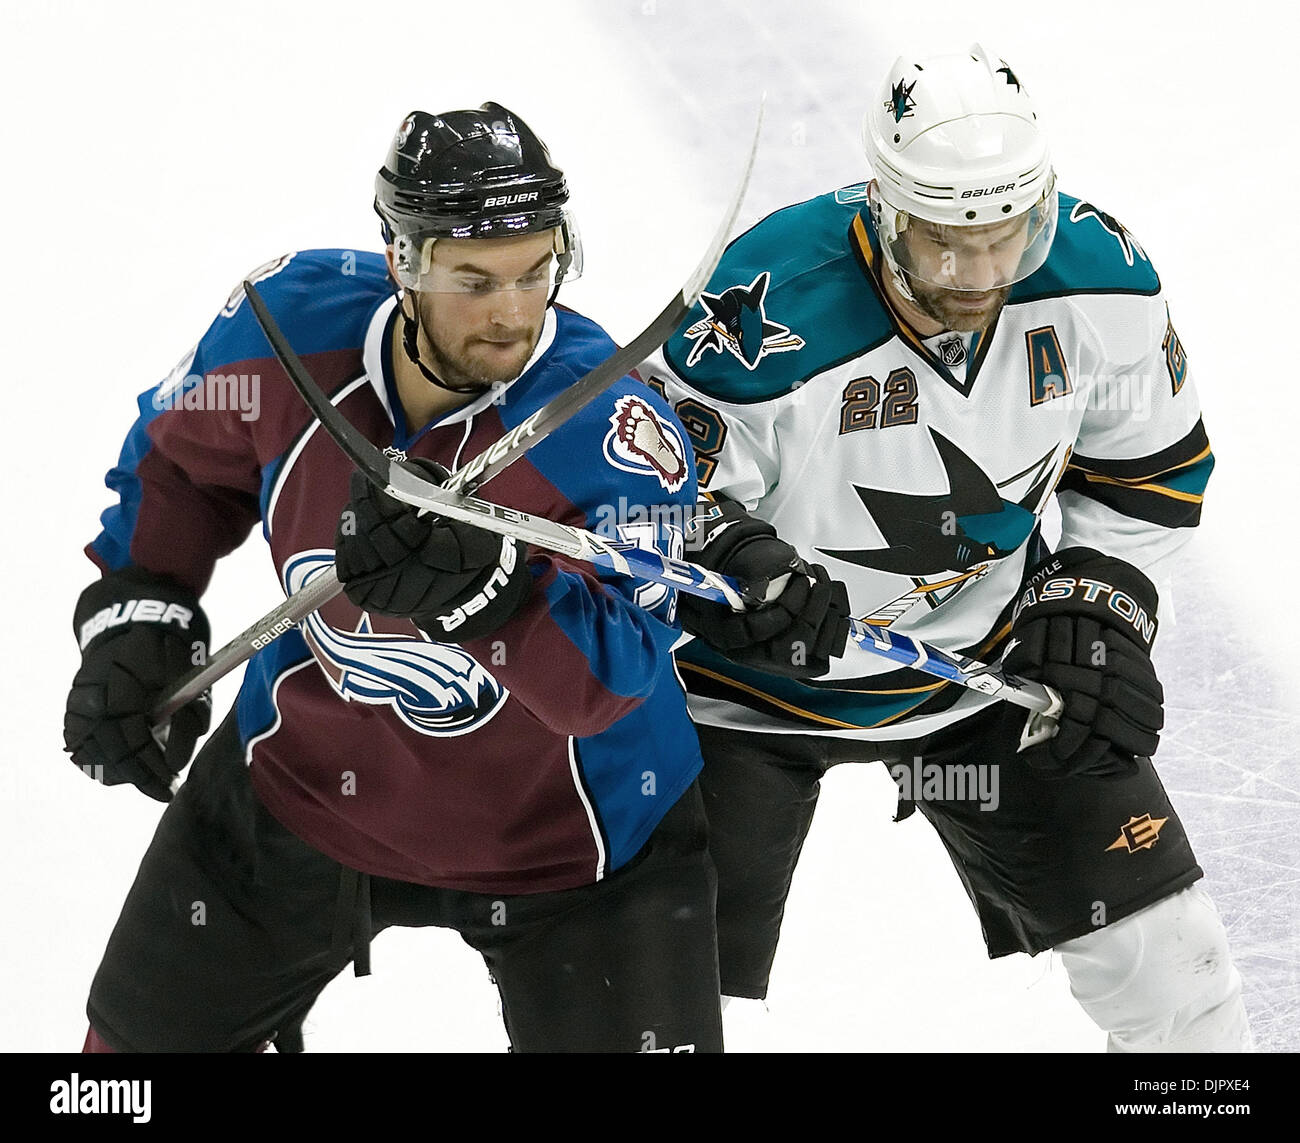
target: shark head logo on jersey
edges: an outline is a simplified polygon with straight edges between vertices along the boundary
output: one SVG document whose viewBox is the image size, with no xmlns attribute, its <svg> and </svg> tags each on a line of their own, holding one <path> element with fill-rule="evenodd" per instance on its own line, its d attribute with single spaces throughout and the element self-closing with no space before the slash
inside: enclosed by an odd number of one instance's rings
<svg viewBox="0 0 1300 1143">
<path fill-rule="evenodd" d="M 668 492 L 675 493 L 683 487 L 689 474 L 684 443 L 676 427 L 659 416 L 647 401 L 635 395 L 625 395 L 616 399 L 614 412 L 609 418 L 611 428 L 604 441 L 603 449 L 606 459 L 617 469 L 642 475 L 653 475 Z"/>
<path fill-rule="evenodd" d="M 315 612 L 304 621 L 304 637 L 320 666 L 342 698 L 372 705 L 390 705 L 402 722 L 419 733 L 435 737 L 455 736 L 472 732 L 492 718 L 505 702 L 509 692 L 476 660 L 458 646 L 424 641 L 415 637 L 374 631 L 366 614 L 355 632 L 338 631 Z M 284 576 L 287 591 L 294 593 L 332 565 L 333 551 L 310 551 L 297 554 L 286 563 Z"/>
<path fill-rule="evenodd" d="M 984 471 L 956 446 L 931 428 L 930 435 L 945 470 L 949 491 L 943 495 L 921 496 L 853 485 L 854 491 L 887 543 L 885 548 L 860 550 L 817 548 L 818 553 L 856 565 L 912 577 L 913 589 L 877 608 L 866 621 L 887 627 L 923 601 L 933 610 L 986 574 L 992 562 L 1012 554 L 1026 542 L 1037 524 L 1036 511 L 1050 489 L 1053 472 L 1051 451 L 1030 468 L 1002 483 L 1009 484 L 1037 472 L 1043 473 L 1019 502 L 1007 501 Z"/>
<path fill-rule="evenodd" d="M 692 368 L 708 350 L 721 353 L 725 348 L 749 370 L 755 369 L 762 358 L 769 353 L 796 351 L 804 347 L 804 339 L 790 331 L 789 327 L 769 319 L 765 313 L 764 302 L 771 275 L 764 270 L 748 285 L 731 286 L 718 294 L 701 293 L 700 300 L 708 315 L 685 331 L 685 337 L 695 342 L 685 364 Z"/>
</svg>

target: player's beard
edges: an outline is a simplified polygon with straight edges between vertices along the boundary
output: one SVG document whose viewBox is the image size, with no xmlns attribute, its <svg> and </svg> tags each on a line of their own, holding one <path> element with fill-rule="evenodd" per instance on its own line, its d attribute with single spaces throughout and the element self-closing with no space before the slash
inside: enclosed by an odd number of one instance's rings
<svg viewBox="0 0 1300 1143">
<path fill-rule="evenodd" d="M 1008 298 L 1011 288 L 1007 286 L 989 292 L 983 304 L 977 308 L 958 305 L 957 301 L 964 296 L 969 297 L 967 292 L 927 285 L 909 277 L 908 284 L 917 308 L 948 330 L 960 332 L 969 332 L 986 329 L 992 324 Z"/>
<path fill-rule="evenodd" d="M 453 344 L 447 339 L 435 335 L 426 316 L 421 312 L 419 339 L 421 356 L 426 366 L 449 387 L 456 389 L 472 389 L 487 390 L 514 380 L 522 373 L 538 342 L 541 330 L 536 327 L 492 327 L 487 331 L 461 337 Z M 508 347 L 498 351 L 491 349 L 488 339 L 507 343 Z"/>
</svg>

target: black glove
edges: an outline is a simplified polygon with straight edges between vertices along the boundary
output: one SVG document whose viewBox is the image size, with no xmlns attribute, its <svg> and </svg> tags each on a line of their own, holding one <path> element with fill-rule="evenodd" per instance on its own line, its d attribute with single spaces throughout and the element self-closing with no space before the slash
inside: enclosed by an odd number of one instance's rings
<svg viewBox="0 0 1300 1143">
<path fill-rule="evenodd" d="M 73 681 L 64 718 L 65 749 L 84 772 L 110 786 L 130 782 L 155 800 L 171 801 L 171 781 L 188 764 L 196 743 L 210 726 L 211 700 L 207 692 L 173 714 L 163 748 L 153 736 L 150 713 L 178 678 L 206 660 L 211 629 L 194 593 L 175 582 L 134 568 L 108 574 L 81 594 L 74 613 L 74 631 L 82 648 L 82 663 Z"/>
<path fill-rule="evenodd" d="M 772 525 L 750 516 L 738 502 L 719 496 L 711 510 L 695 519 L 692 529 L 692 557 L 709 570 L 737 578 L 755 595 L 763 597 L 772 581 L 788 574 L 788 579 L 773 600 L 739 614 L 724 605 L 681 593 L 679 610 L 684 630 L 699 637 L 733 662 L 791 678 L 816 678 L 830 670 L 830 658 L 842 655 L 849 635 L 849 604 L 845 585 L 831 579 L 823 566 L 805 564 L 793 547 L 778 538 Z"/>
<path fill-rule="evenodd" d="M 349 599 L 363 610 L 410 619 L 437 641 L 458 643 L 492 633 L 522 608 L 532 590 L 532 578 L 526 563 L 526 546 L 511 539 L 466 524 L 437 517 L 392 498 L 358 472 L 352 475 L 349 504 L 340 517 L 335 540 L 336 571 Z M 440 483 L 449 476 L 447 470 L 429 461 L 414 460 Z"/>
<path fill-rule="evenodd" d="M 1017 643 L 1003 661 L 1007 671 L 1053 687 L 1063 695 L 1064 707 L 1056 737 L 1022 750 L 1028 765 L 1042 778 L 1076 776 L 1127 777 L 1137 772 L 1136 757 L 1149 757 L 1156 749 L 1163 724 L 1163 692 L 1149 655 L 1156 632 L 1157 591 L 1151 581 L 1133 565 L 1086 548 L 1068 548 L 1048 558 L 1029 574 L 1016 609 L 1011 635 Z"/>
</svg>

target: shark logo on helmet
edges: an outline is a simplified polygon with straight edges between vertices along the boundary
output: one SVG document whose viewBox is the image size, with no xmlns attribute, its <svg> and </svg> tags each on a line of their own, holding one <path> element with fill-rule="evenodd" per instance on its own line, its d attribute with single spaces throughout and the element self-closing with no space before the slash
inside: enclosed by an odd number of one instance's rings
<svg viewBox="0 0 1300 1143">
<path fill-rule="evenodd" d="M 896 123 L 911 114 L 915 107 L 915 103 L 911 95 L 917 81 L 908 84 L 901 78 L 892 88 L 890 100 L 885 104 L 885 109 L 891 111 Z"/>
</svg>

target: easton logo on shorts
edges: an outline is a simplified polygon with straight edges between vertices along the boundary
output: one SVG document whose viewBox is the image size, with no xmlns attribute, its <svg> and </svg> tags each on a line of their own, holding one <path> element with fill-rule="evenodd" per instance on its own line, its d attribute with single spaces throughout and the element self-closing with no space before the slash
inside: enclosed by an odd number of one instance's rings
<svg viewBox="0 0 1300 1143">
<path fill-rule="evenodd" d="M 1167 822 L 1168 818 L 1153 819 L 1148 812 L 1140 817 L 1132 817 L 1121 829 L 1120 835 L 1113 844 L 1107 847 L 1107 851 L 1123 849 L 1130 853 L 1151 848 L 1157 841 L 1162 827 Z"/>
</svg>

